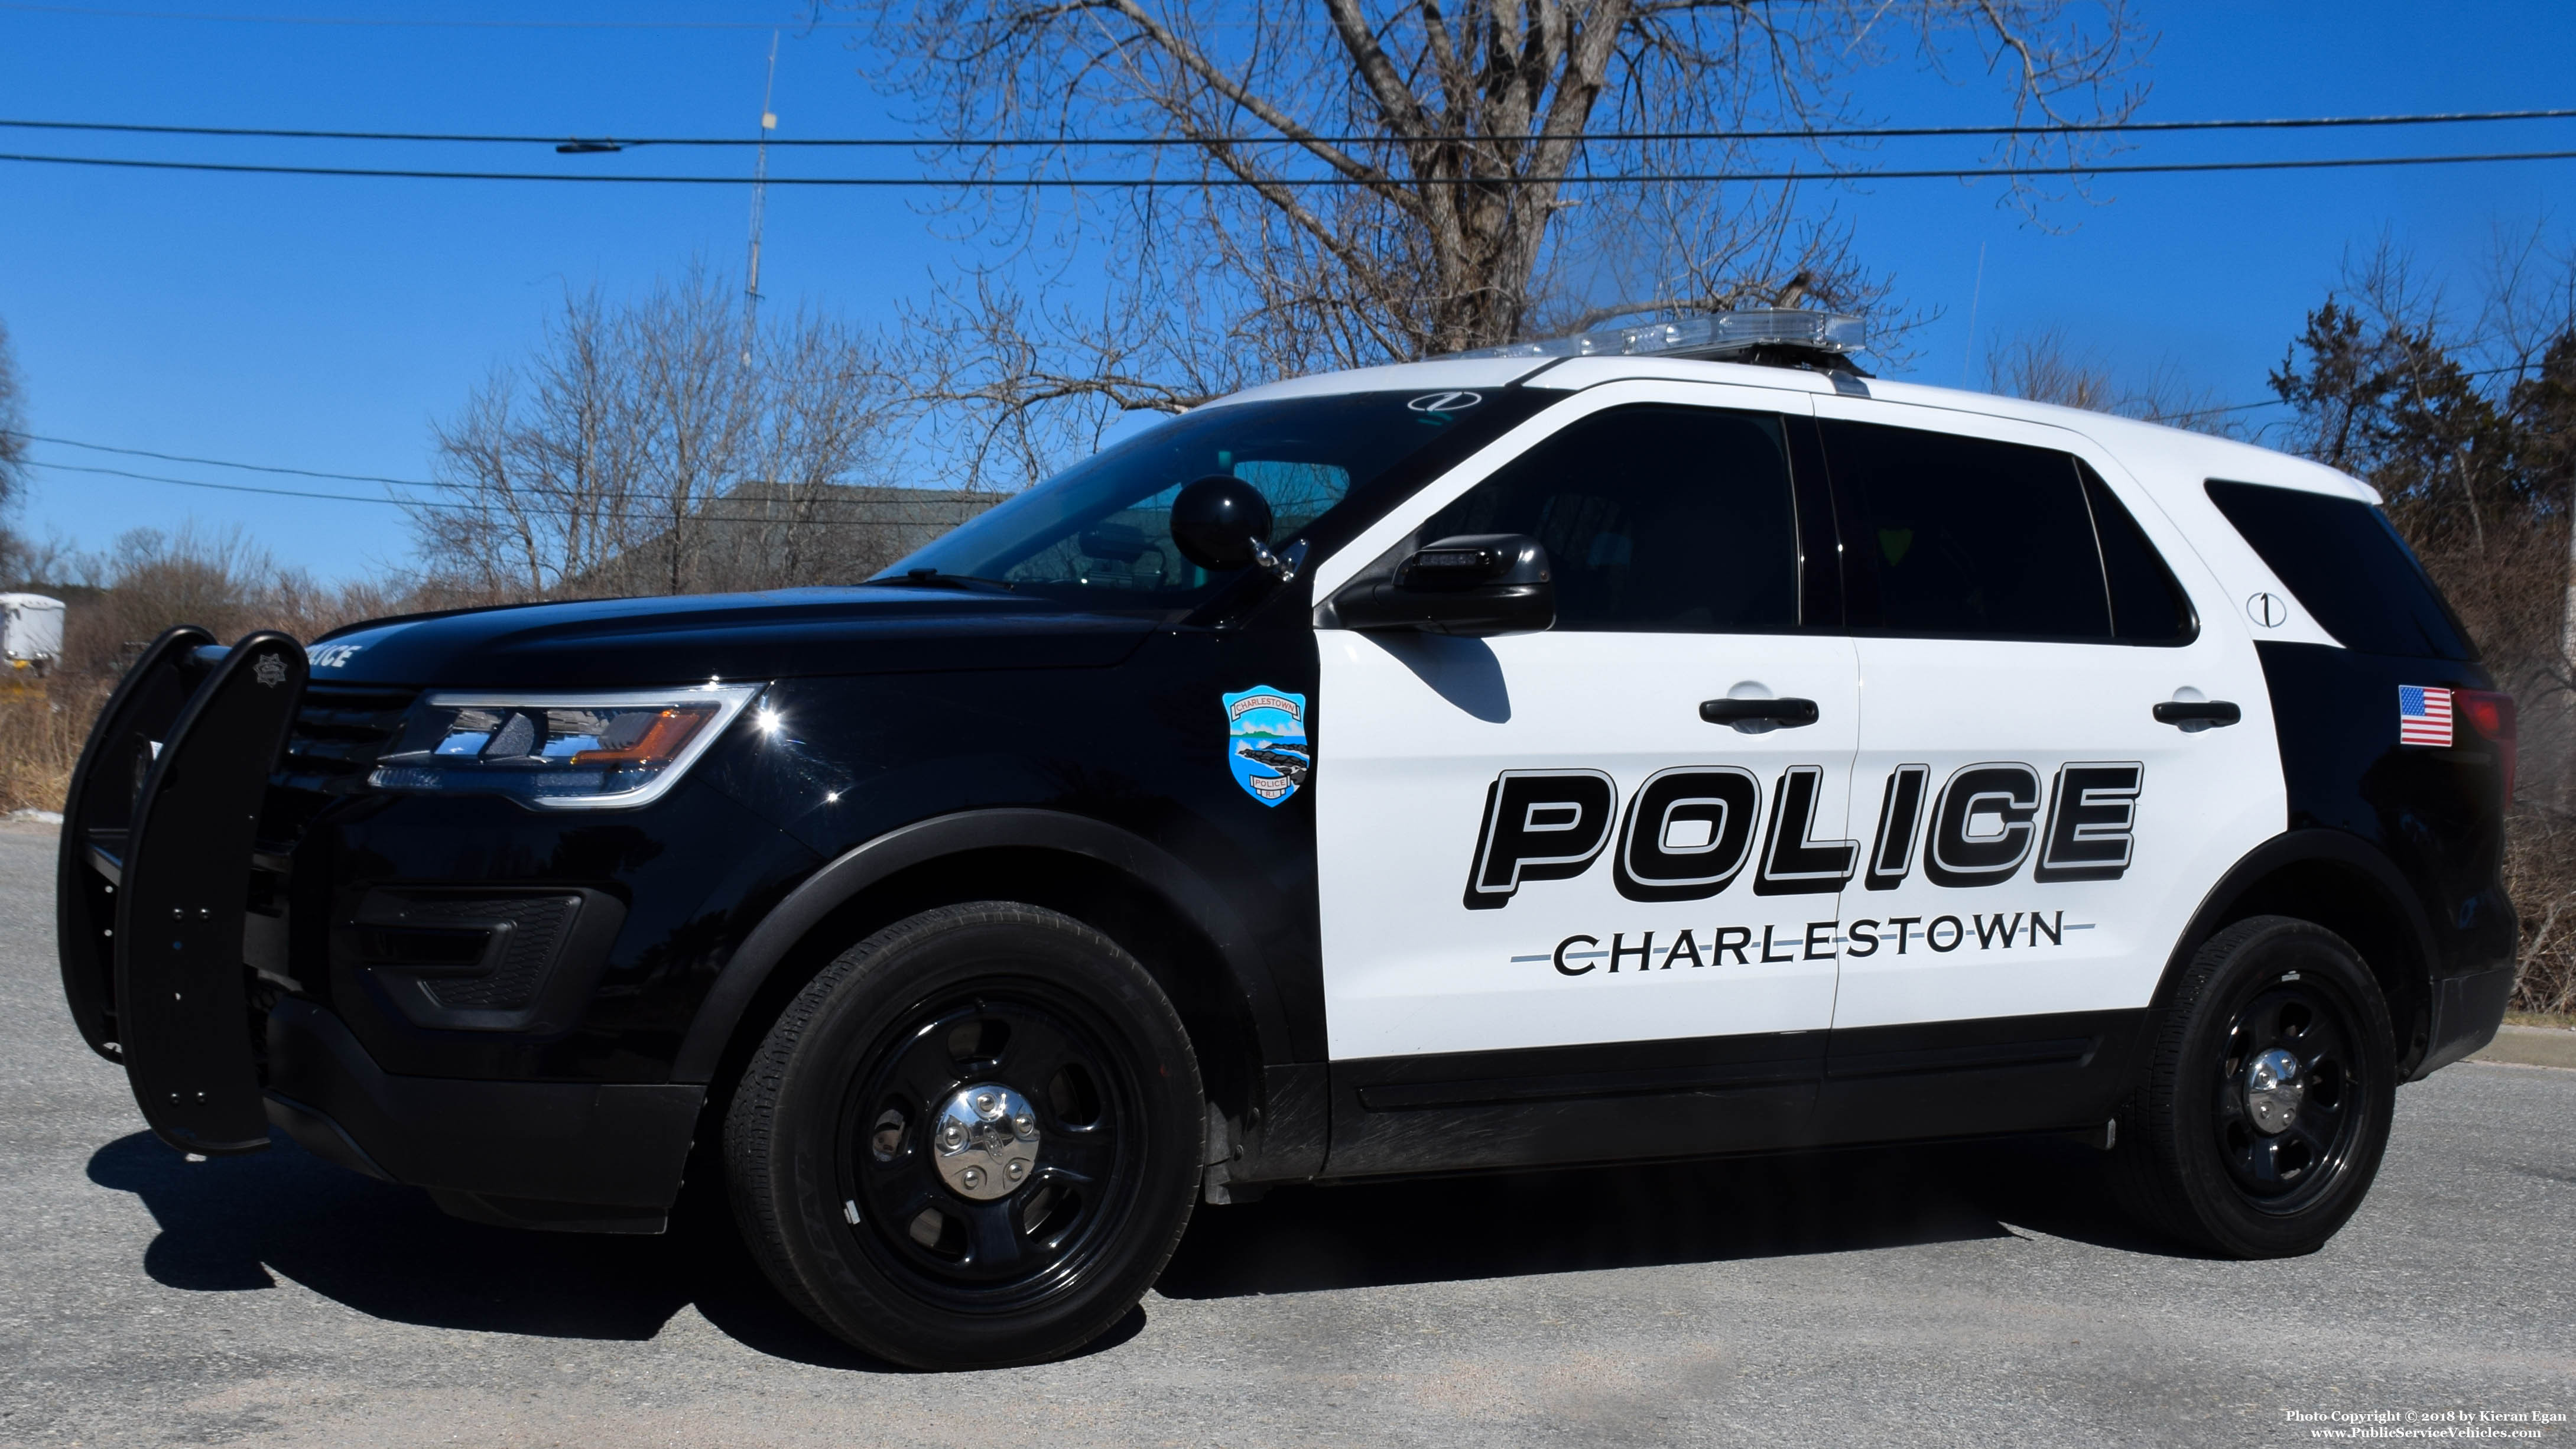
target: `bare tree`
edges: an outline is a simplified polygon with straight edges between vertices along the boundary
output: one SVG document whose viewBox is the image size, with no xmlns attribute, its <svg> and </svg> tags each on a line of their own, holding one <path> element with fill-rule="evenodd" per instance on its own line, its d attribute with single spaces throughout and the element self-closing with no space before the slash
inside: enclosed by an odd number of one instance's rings
<svg viewBox="0 0 2576 1449">
<path fill-rule="evenodd" d="M 531 362 L 498 372 L 437 430 L 439 494 L 407 501 L 429 575 L 465 590 L 530 598 L 568 593 L 679 592 L 845 581 L 866 576 L 963 515 L 954 497 L 866 486 L 884 431 L 884 390 L 872 347 L 851 329 L 807 312 L 763 324 L 746 356 L 737 292 L 717 277 L 695 270 L 630 304 L 611 306 L 595 293 L 568 297 Z"/>
<path fill-rule="evenodd" d="M 994 248 L 987 265 L 921 311 L 920 396 L 950 409 L 968 465 L 1031 476 L 1126 410 L 1170 411 L 1268 375 L 1409 359 L 1511 341 L 1532 327 L 1801 299 L 1867 307 L 1885 290 L 1854 263 L 1845 233 L 1791 188 L 1706 183 L 1756 153 L 1731 131 L 1847 121 L 1863 114 L 1849 84 L 1901 46 L 1960 80 L 1995 84 L 2016 119 L 2124 117 L 2138 97 L 2122 83 L 2141 39 L 2115 0 L 1487 0 L 1451 8 L 1428 0 L 1319 0 L 1315 5 L 1219 5 L 1210 0 L 912 0 L 876 6 L 878 76 L 948 140 L 933 156 L 992 184 L 951 213 L 965 233 Z M 1039 193 L 1020 182 L 1146 175 L 1160 188 Z M 2005 155 L 2071 159 L 2079 142 L 2064 136 L 2003 141 Z M 1076 144 L 1097 136 L 1136 138 L 1131 147 Z M 1789 155 L 1837 156 L 1820 143 Z"/>
<path fill-rule="evenodd" d="M 0 567 L 11 573 L 26 573 L 30 562 L 26 545 L 4 522 L 23 499 L 29 467 L 24 391 L 5 323 L 0 321 Z"/>
<path fill-rule="evenodd" d="M 2054 404 L 2129 417 L 2226 436 L 2243 434 L 2235 407 L 2218 402 L 2208 390 L 2193 385 L 2179 366 L 2167 360 L 2142 370 L 2118 371 L 2097 352 L 2080 348 L 2058 327 L 2020 334 L 1990 349 L 1987 360 L 1988 387 L 1994 392 Z"/>
<path fill-rule="evenodd" d="M 2568 440 L 2576 435 L 2576 253 L 2550 250 L 2536 232 L 2501 238 L 2475 306 L 2455 307 L 2387 241 L 2347 264 L 2340 286 L 2309 318 L 2271 384 L 2296 415 L 2289 434 L 2295 447 L 2370 482 L 2477 642 L 2484 663 L 2520 705 L 2520 788 L 2508 823 L 2507 883 L 2523 915 L 2521 1005 L 2565 1012 L 2576 1000 L 2576 812 L 2576 528 L 2576 457 Z"/>
</svg>

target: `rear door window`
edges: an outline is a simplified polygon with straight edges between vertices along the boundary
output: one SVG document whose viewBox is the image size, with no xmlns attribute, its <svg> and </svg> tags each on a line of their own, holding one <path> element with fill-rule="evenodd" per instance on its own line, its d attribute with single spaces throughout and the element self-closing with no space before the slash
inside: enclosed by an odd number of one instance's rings
<svg viewBox="0 0 2576 1449">
<path fill-rule="evenodd" d="M 1886 425 L 1827 420 L 1820 423 L 1843 527 L 1851 622 L 1856 631 L 1931 637 L 2101 641 L 2114 637 L 2112 611 L 2090 505 L 2072 455 L 2041 448 Z"/>
<path fill-rule="evenodd" d="M 1767 413 L 1648 404 L 1608 410 L 1574 422 L 1541 442 L 1435 515 L 1423 527 L 1422 542 L 1464 534 L 1513 533 L 1536 537 L 1548 552 L 1557 597 L 1559 629 L 1670 632 L 1786 630 L 1799 624 L 1799 554 L 1795 504 L 1782 418 Z"/>
<path fill-rule="evenodd" d="M 2125 643 L 2171 646 L 2189 644 L 2197 635 L 2197 617 L 2190 600 L 2139 525 L 2095 471 L 2078 459 L 2075 465 L 2083 481 L 2103 559 L 2111 603 L 2115 638 Z"/>
<path fill-rule="evenodd" d="M 2359 500 L 2287 488 L 2212 479 L 2206 491 L 2227 518 L 2308 612 L 2346 647 L 2363 653 L 2466 661 L 2477 657 L 2473 645 L 2414 555 L 2379 510 Z"/>
</svg>

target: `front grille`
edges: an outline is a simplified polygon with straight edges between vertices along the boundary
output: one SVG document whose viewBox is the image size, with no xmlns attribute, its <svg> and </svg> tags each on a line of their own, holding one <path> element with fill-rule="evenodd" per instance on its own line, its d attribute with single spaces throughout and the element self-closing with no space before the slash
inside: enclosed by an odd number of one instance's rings
<svg viewBox="0 0 2576 1449">
<path fill-rule="evenodd" d="M 330 794 L 343 794 L 362 787 L 378 758 L 395 742 L 404 719 L 418 694 L 415 690 L 312 682 L 307 688 L 289 733 L 282 765 L 271 783 L 281 787 Z"/>
</svg>

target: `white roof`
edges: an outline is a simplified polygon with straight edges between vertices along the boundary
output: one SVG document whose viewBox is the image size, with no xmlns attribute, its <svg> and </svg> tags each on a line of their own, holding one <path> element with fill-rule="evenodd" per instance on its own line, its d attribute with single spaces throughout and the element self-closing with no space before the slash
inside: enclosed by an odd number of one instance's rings
<svg viewBox="0 0 2576 1449">
<path fill-rule="evenodd" d="M 66 608 L 64 602 L 49 597 L 30 593 L 9 592 L 0 594 L 0 607 L 22 608 L 33 608 L 41 610 L 62 610 Z"/>
<path fill-rule="evenodd" d="M 1447 359 L 1326 373 L 1266 384 L 1232 395 L 1217 404 L 1366 391 L 1492 389 L 1524 381 L 1528 387 L 1572 391 L 1631 378 L 1698 381 L 1812 394 L 1857 393 L 1895 404 L 2041 424 L 2083 435 L 2121 459 L 2141 481 L 2158 493 L 2187 479 L 2194 490 L 2206 478 L 2222 478 L 2320 492 L 2378 503 L 2379 495 L 2361 481 L 2309 460 L 2233 440 L 2097 412 L 1983 393 L 1876 378 L 1861 380 L 1793 368 L 1646 355 L 1572 358 Z"/>
</svg>

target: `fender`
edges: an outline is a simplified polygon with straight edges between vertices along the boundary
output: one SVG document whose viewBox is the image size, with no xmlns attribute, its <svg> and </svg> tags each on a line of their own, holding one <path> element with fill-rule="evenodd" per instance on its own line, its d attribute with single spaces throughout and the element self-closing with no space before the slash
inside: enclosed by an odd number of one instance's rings
<svg viewBox="0 0 2576 1449">
<path fill-rule="evenodd" d="M 2357 834 L 2330 828 L 2303 828 L 2272 837 L 2245 855 L 2212 886 L 2173 948 L 2152 1003 L 2159 1011 L 2168 1005 L 2185 968 L 2203 944 L 2219 930 L 2250 891 L 2270 875 L 2291 866 L 2321 862 L 2358 871 L 2376 887 L 2375 903 L 2388 907 L 2403 923 L 2407 936 L 2401 944 L 2412 952 L 2412 960 L 2396 964 L 2409 984 L 2427 996 L 2421 1002 L 2389 1003 L 2400 1033 L 2398 1048 L 2402 1069 L 2411 1074 L 2418 1045 L 2409 1039 L 2408 1014 L 2429 1009 L 2433 965 L 2438 959 L 2432 926 L 2413 887 L 2384 852 Z"/>
<path fill-rule="evenodd" d="M 1041 848 L 1082 855 L 1104 863 L 1148 887 L 1212 942 L 1227 973 L 1249 1009 L 1264 1063 L 1291 1061 L 1285 1010 L 1274 974 L 1239 915 L 1207 881 L 1163 849 L 1128 831 L 1087 817 L 1042 809 L 983 809 L 941 816 L 904 826 L 853 848 L 818 869 L 767 914 L 728 961 L 694 1019 L 672 1066 L 673 1082 L 710 1083 L 726 1046 L 755 995 L 779 962 L 832 912 L 870 887 L 904 870 L 964 852 L 994 848 Z"/>
</svg>

